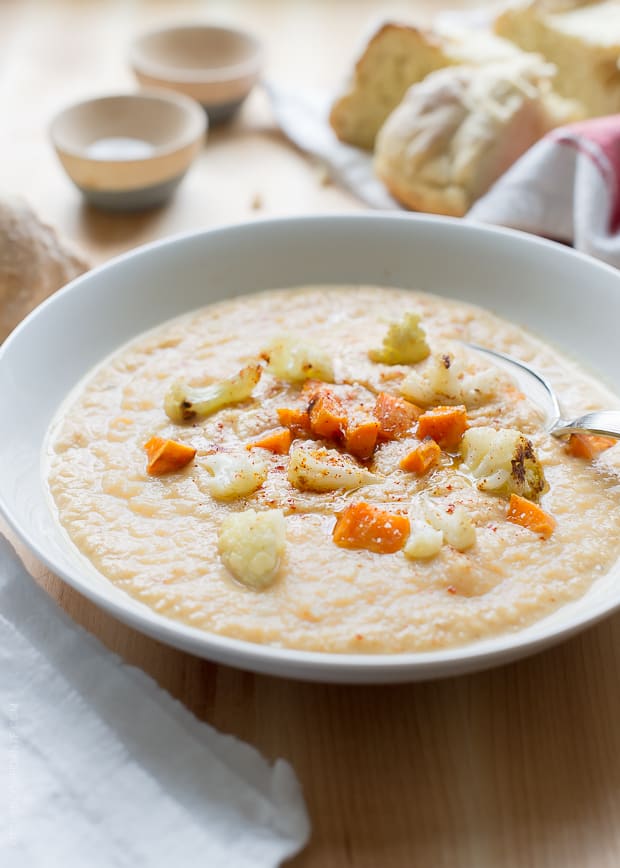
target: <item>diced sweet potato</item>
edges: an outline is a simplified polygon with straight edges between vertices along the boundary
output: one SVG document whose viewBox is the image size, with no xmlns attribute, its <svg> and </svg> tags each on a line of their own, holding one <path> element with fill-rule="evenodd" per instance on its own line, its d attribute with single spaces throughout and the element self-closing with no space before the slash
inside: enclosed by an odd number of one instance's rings
<svg viewBox="0 0 620 868">
<path fill-rule="evenodd" d="M 410 531 L 409 519 L 404 515 L 393 514 L 368 504 L 362 502 L 353 504 L 339 514 L 333 532 L 334 542 L 341 547 L 352 549 L 363 549 L 378 553 L 393 553 L 399 551 L 403 546 Z"/>
<path fill-rule="evenodd" d="M 424 413 L 419 417 L 417 435 L 422 440 L 430 436 L 442 449 L 451 450 L 458 448 L 462 437 L 467 428 L 467 414 L 464 404 L 455 406 L 438 406 Z"/>
<path fill-rule="evenodd" d="M 273 453 L 282 455 L 288 453 L 293 439 L 292 433 L 290 429 L 286 427 L 282 427 L 268 433 L 263 436 L 259 439 L 248 444 L 246 448 L 249 449 L 260 448 L 265 449 Z"/>
<path fill-rule="evenodd" d="M 334 439 L 342 436 L 346 428 L 347 422 L 346 412 L 342 403 L 328 388 L 324 388 L 314 394 L 309 403 L 308 410 L 311 430 L 317 437 L 330 439 Z"/>
<path fill-rule="evenodd" d="M 372 415 L 358 412 L 351 415 L 347 423 L 345 434 L 345 448 L 352 455 L 361 460 L 367 460 L 373 453 L 377 442 L 379 430 L 379 423 Z"/>
<path fill-rule="evenodd" d="M 566 447 L 566 451 L 572 456 L 591 460 L 597 457 L 601 452 L 606 450 L 615 445 L 616 439 L 604 436 L 576 433 L 571 434 Z"/>
<path fill-rule="evenodd" d="M 547 538 L 551 536 L 556 526 L 556 522 L 554 518 L 543 510 L 537 505 L 519 495 L 512 493 L 510 499 L 507 516 L 507 520 L 530 530 L 535 533 Z"/>
<path fill-rule="evenodd" d="M 404 457 L 400 462 L 399 467 L 406 471 L 415 473 L 419 475 L 423 475 L 438 462 L 441 454 L 441 447 L 433 440 L 429 438 L 421 443 Z"/>
<path fill-rule="evenodd" d="M 420 408 L 405 399 L 381 392 L 377 397 L 374 409 L 374 415 L 379 424 L 378 438 L 383 441 L 400 439 L 409 431 L 422 412 Z"/>
<path fill-rule="evenodd" d="M 277 408 L 277 413 L 280 424 L 289 429 L 294 437 L 308 437 L 311 433 L 310 418 L 308 413 L 305 409 L 293 408 Z"/>
<path fill-rule="evenodd" d="M 148 458 L 147 473 L 153 477 L 180 470 L 192 461 L 196 454 L 196 449 L 176 441 L 153 436 L 144 446 Z"/>
</svg>

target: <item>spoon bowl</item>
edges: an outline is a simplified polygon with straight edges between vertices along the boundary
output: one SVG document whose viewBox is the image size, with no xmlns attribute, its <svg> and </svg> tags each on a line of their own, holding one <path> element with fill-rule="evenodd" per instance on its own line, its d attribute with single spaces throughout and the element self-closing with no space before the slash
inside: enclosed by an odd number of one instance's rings
<svg viewBox="0 0 620 868">
<path fill-rule="evenodd" d="M 620 410 L 604 410 L 590 412 L 572 420 L 567 420 L 562 417 L 559 401 L 549 382 L 538 372 L 525 363 L 506 354 L 477 345 L 468 343 L 467 346 L 484 356 L 491 357 L 496 366 L 510 373 L 523 393 L 535 403 L 544 414 L 545 429 L 555 437 L 564 437 L 574 433 L 593 434 L 620 438 Z"/>
</svg>

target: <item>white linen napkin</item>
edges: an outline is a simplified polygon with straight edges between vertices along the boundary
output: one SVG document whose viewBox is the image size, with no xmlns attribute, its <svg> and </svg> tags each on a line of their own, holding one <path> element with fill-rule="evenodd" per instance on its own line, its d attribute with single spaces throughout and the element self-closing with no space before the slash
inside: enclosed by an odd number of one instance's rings
<svg viewBox="0 0 620 868">
<path fill-rule="evenodd" d="M 266 81 L 264 85 L 270 98 L 275 117 L 279 126 L 290 141 L 322 162 L 334 180 L 373 208 L 384 210 L 394 210 L 400 207 L 373 173 L 371 156 L 366 152 L 340 142 L 329 125 L 328 116 L 332 99 L 328 93 L 317 90 L 289 88 Z"/>
<path fill-rule="evenodd" d="M 555 130 L 527 151 L 472 208 L 466 218 L 520 229 L 565 242 L 620 268 L 620 114 L 608 118 L 596 119 Z M 267 88 L 277 122 L 287 137 L 301 149 L 321 160 L 336 181 L 374 209 L 392 210 L 400 207 L 373 173 L 372 158 L 368 153 L 340 142 L 329 126 L 328 115 L 332 98 L 326 93 L 291 89 L 270 83 Z"/>
<path fill-rule="evenodd" d="M 4 868 L 121 868 L 191 866 L 210 868 L 271 868 L 298 851 L 308 839 L 309 823 L 299 785 L 291 767 L 280 759 L 271 767 L 253 748 L 202 723 L 142 672 L 125 664 L 66 616 L 27 573 L 6 540 L 0 536 L 0 865 Z"/>
</svg>

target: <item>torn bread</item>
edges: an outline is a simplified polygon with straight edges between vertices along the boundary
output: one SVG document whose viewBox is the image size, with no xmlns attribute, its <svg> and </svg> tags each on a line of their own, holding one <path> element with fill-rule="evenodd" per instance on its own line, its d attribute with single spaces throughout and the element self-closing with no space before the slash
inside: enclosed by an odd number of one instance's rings
<svg viewBox="0 0 620 868">
<path fill-rule="evenodd" d="M 561 119 L 569 119 L 577 107 L 558 98 L 553 99 L 554 115 L 550 114 L 547 99 L 551 91 L 550 83 L 554 70 L 551 64 L 532 65 L 527 58 L 479 67 L 452 67 L 437 71 L 409 89 L 404 99 L 381 128 L 376 143 L 374 170 L 396 199 L 410 209 L 461 217 L 471 206 L 514 161 Z"/>
<path fill-rule="evenodd" d="M 371 150 L 374 145 L 376 134 L 388 116 L 399 103 L 411 85 L 422 80 L 430 73 L 444 67 L 461 63 L 480 64 L 508 59 L 523 54 L 510 43 L 483 31 L 456 33 L 444 33 L 396 23 L 386 23 L 372 36 L 356 64 L 346 92 L 334 102 L 330 115 L 330 123 L 339 139 L 355 146 Z"/>
<path fill-rule="evenodd" d="M 497 17 L 494 27 L 496 33 L 512 41 L 526 51 L 536 51 L 556 65 L 557 71 L 554 87 L 562 95 L 578 100 L 583 104 L 587 116 L 612 114 L 620 112 L 620 4 L 617 0 L 600 0 L 596 2 L 580 0 L 535 0 L 531 2 L 519 3 L 509 8 Z"/>
</svg>

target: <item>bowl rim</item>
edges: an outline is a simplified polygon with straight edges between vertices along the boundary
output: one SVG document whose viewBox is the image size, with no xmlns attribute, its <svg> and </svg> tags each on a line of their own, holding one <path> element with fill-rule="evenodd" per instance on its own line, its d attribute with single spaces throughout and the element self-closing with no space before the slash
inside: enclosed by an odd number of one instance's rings
<svg viewBox="0 0 620 868">
<path fill-rule="evenodd" d="M 135 73 L 142 73 L 161 80 L 177 84 L 215 84 L 234 81 L 258 73 L 262 64 L 264 54 L 262 44 L 258 38 L 248 31 L 234 26 L 211 24 L 203 22 L 190 22 L 183 24 L 179 24 L 152 29 L 139 34 L 133 39 L 129 49 L 129 61 Z M 249 48 L 248 57 L 241 61 L 216 66 L 194 67 L 185 67 L 167 64 L 145 54 L 145 45 L 151 38 L 165 34 L 189 32 L 191 31 L 215 32 L 230 34 L 241 38 Z"/>
<path fill-rule="evenodd" d="M 59 153 L 101 166 L 112 166 L 120 162 L 128 164 L 142 164 L 155 159 L 172 155 L 204 139 L 208 132 L 209 126 L 208 118 L 202 106 L 195 100 L 184 94 L 162 88 L 153 87 L 138 91 L 118 91 L 85 98 L 72 103 L 59 110 L 52 118 L 49 124 L 49 136 L 54 147 Z M 74 112 L 78 112 L 88 105 L 98 104 L 117 100 L 130 101 L 148 101 L 154 103 L 166 103 L 182 110 L 188 121 L 187 128 L 166 144 L 153 145 L 153 152 L 146 156 L 117 160 L 101 159 L 88 154 L 85 149 L 76 147 L 63 141 L 58 128 L 68 115 Z"/>
<path fill-rule="evenodd" d="M 173 646 L 225 664 L 278 676 L 315 681 L 346 683 L 382 683 L 431 679 L 489 668 L 533 653 L 583 630 L 620 609 L 620 594 L 615 602 L 597 601 L 587 612 L 571 619 L 569 623 L 554 626 L 538 638 L 522 637 L 523 631 L 514 631 L 491 638 L 493 648 L 480 647 L 469 651 L 467 645 L 435 651 L 386 654 L 320 652 L 276 647 L 210 633 L 164 617 L 128 596 L 128 604 L 108 597 L 97 588 L 60 566 L 46 554 L 42 542 L 20 525 L 0 486 L 0 513 L 15 533 L 45 566 L 80 593 L 109 613 L 143 633 Z M 265 219 L 258 222 L 277 231 L 278 227 L 335 221 L 353 223 L 380 221 L 408 221 L 459 226 L 459 231 L 485 234 L 491 237 L 508 237 L 521 244 L 544 249 L 563 259 L 583 261 L 595 272 L 611 275 L 620 285 L 620 272 L 611 266 L 564 245 L 517 230 L 437 215 L 388 213 L 345 213 L 339 213 Z M 111 259 L 76 278 L 33 310 L 13 331 L 0 347 L 0 366 L 5 354 L 34 320 L 67 295 L 79 292 L 92 276 L 115 268 L 128 260 L 149 255 L 151 251 L 196 238 L 252 228 L 258 221 L 244 221 L 211 228 L 178 233 L 140 246 Z M 447 671 L 435 671 L 443 666 Z"/>
</svg>

